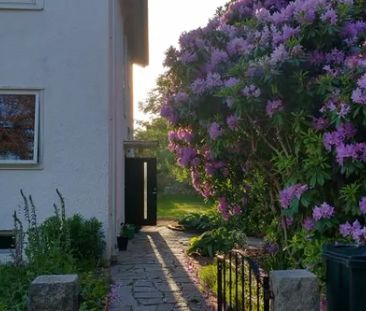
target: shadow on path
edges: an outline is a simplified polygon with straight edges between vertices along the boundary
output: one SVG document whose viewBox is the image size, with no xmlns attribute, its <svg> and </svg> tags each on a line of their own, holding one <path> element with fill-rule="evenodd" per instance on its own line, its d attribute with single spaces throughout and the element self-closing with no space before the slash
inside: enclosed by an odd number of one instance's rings
<svg viewBox="0 0 366 311">
<path fill-rule="evenodd" d="M 185 253 L 186 246 L 190 236 L 180 232 L 175 232 L 166 228 L 158 227 L 146 227 L 132 240 L 128 246 L 128 250 L 119 254 L 118 264 L 112 267 L 112 279 L 114 283 L 112 290 L 112 299 L 110 311 L 115 311 L 134 310 L 132 311 L 149 310 L 157 311 L 164 310 L 195 310 L 199 311 L 212 310 L 206 303 L 205 299 L 198 289 L 193 273 L 186 264 L 187 260 Z"/>
</svg>

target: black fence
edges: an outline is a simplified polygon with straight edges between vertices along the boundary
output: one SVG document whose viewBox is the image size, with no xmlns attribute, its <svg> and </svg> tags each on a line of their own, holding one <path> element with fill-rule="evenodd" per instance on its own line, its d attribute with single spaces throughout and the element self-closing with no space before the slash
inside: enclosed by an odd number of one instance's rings
<svg viewBox="0 0 366 311">
<path fill-rule="evenodd" d="M 239 250 L 234 250 L 224 255 L 217 255 L 217 276 L 218 280 L 217 295 L 217 311 L 270 311 L 270 297 L 269 280 L 268 276 L 260 267 L 256 261 L 245 256 L 243 252 Z"/>
</svg>

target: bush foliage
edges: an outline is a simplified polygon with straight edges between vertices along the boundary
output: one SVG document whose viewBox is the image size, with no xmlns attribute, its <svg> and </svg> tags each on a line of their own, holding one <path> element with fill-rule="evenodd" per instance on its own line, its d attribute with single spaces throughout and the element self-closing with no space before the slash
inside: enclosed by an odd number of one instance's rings
<svg viewBox="0 0 366 311">
<path fill-rule="evenodd" d="M 219 11 L 206 26 L 181 35 L 179 48 L 168 50 L 165 64 L 168 69 L 162 80 L 166 82 L 162 88 L 161 113 L 170 123 L 174 130 L 169 133 L 169 148 L 176 156 L 177 164 L 191 172 L 193 186 L 206 198 L 215 200 L 224 219 L 241 218 L 245 226 L 260 228 L 268 239 L 284 250 L 294 266 L 309 266 L 314 270 L 320 268 L 313 263 L 319 263 L 321 244 L 337 240 L 363 244 L 366 240 L 366 183 L 364 178 L 366 166 L 366 25 L 364 0 L 301 0 L 287 1 L 235 0 Z"/>
<path fill-rule="evenodd" d="M 101 223 L 95 218 L 87 220 L 79 215 L 75 215 L 70 218 L 66 217 L 64 200 L 61 194 L 57 191 L 60 201 L 59 205 L 54 204 L 55 215 L 45 220 L 42 224 L 38 224 L 36 209 L 31 196 L 27 197 L 21 192 L 24 203 L 23 209 L 25 221 L 25 226 L 16 213 L 14 213 L 14 220 L 17 239 L 17 248 L 14 254 L 14 264 L 0 265 L 0 311 L 22 311 L 27 309 L 27 295 L 30 284 L 38 275 L 57 274 L 71 274 L 76 273 L 81 276 L 82 303 L 81 310 L 103 310 L 108 292 L 109 284 L 108 278 L 102 270 L 98 273 L 105 247 L 104 236 Z M 27 257 L 25 261 L 22 257 L 23 248 Z"/>
</svg>

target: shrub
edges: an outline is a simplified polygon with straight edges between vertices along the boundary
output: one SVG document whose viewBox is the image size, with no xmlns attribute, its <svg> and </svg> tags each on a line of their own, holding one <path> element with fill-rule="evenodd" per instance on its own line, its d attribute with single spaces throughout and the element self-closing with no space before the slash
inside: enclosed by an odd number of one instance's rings
<svg viewBox="0 0 366 311">
<path fill-rule="evenodd" d="M 180 217 L 178 221 L 180 225 L 181 225 L 187 230 L 189 230 L 201 232 L 208 231 L 219 227 L 223 225 L 222 219 L 221 218 L 217 212 L 210 212 L 206 213 L 189 213 L 184 216 Z"/>
<path fill-rule="evenodd" d="M 108 292 L 109 280 L 104 274 L 96 274 L 94 271 L 99 263 L 104 250 L 104 238 L 101 223 L 95 219 L 86 220 L 78 215 L 66 219 L 64 199 L 59 191 L 57 191 L 60 202 L 59 206 L 54 204 L 55 215 L 49 218 L 42 224 L 38 226 L 36 208 L 31 197 L 26 197 L 21 190 L 24 203 L 23 209 L 26 224 L 25 228 L 15 212 L 14 217 L 18 243 L 24 243 L 24 234 L 27 238 L 25 252 L 27 256 L 27 261 L 22 260 L 21 256 L 18 251 L 14 265 L 0 265 L 0 311 L 15 311 L 26 310 L 28 288 L 34 278 L 40 275 L 51 274 L 65 274 L 74 273 L 81 274 L 81 287 L 83 299 L 82 310 L 102 310 L 106 302 L 105 298 Z M 22 229 L 26 229 L 25 235 Z"/>
<path fill-rule="evenodd" d="M 88 266 L 95 266 L 99 265 L 102 261 L 105 248 L 104 234 L 102 230 L 102 223 L 95 218 L 88 219 L 88 220 L 77 214 L 71 217 L 66 220 L 66 225 L 68 226 L 70 234 L 70 243 L 71 251 L 76 260 L 84 266 L 89 262 Z"/>
<path fill-rule="evenodd" d="M 304 255 L 309 260 L 302 260 L 303 255 L 295 249 L 303 247 L 296 237 L 300 234 L 319 251 L 319 242 L 344 241 L 362 244 L 366 242 L 366 185 L 364 177 L 366 166 L 366 44 L 365 1 L 320 0 L 260 1 L 233 0 L 204 27 L 181 35 L 179 49 L 172 48 L 167 52 L 164 97 L 160 112 L 172 125 L 173 131 L 169 133 L 170 149 L 176 156 L 178 165 L 190 171 L 193 185 L 204 197 L 216 200 L 219 209 L 225 220 L 242 213 L 258 224 L 270 239 L 277 242 L 294 264 L 310 265 L 315 252 L 311 250 Z"/>
<path fill-rule="evenodd" d="M 190 242 L 190 245 L 188 251 L 189 255 L 196 253 L 200 254 L 202 256 L 206 256 L 213 257 L 216 253 L 221 252 L 227 252 L 236 246 L 244 246 L 246 237 L 243 232 L 235 230 L 230 232 L 225 226 L 205 232 L 198 237 L 193 237 Z"/>
</svg>

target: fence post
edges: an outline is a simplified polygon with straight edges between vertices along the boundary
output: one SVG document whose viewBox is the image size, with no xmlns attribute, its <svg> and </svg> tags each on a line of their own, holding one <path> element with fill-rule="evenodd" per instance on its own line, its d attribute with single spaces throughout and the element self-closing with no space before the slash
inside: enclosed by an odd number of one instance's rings
<svg viewBox="0 0 366 311">
<path fill-rule="evenodd" d="M 79 311 L 79 296 L 80 290 L 79 279 L 77 275 L 47 275 L 37 277 L 31 284 L 30 289 L 28 307 L 28 311 Z"/>
<path fill-rule="evenodd" d="M 221 311 L 222 309 L 223 298 L 222 295 L 222 276 L 223 264 L 221 258 L 218 258 L 217 261 L 217 279 L 218 283 L 217 290 L 217 299 L 218 299 L 217 303 L 218 307 L 218 311 Z"/>
<path fill-rule="evenodd" d="M 273 295 L 273 311 L 320 311 L 320 297 L 319 282 L 314 274 L 306 270 L 282 270 L 280 271 L 270 271 L 270 278 L 271 288 Z"/>
<path fill-rule="evenodd" d="M 263 308 L 264 306 L 264 311 L 270 311 L 270 304 L 271 294 L 269 281 L 269 277 L 267 276 L 266 275 L 263 279 L 263 289 L 264 303 Z"/>
</svg>

